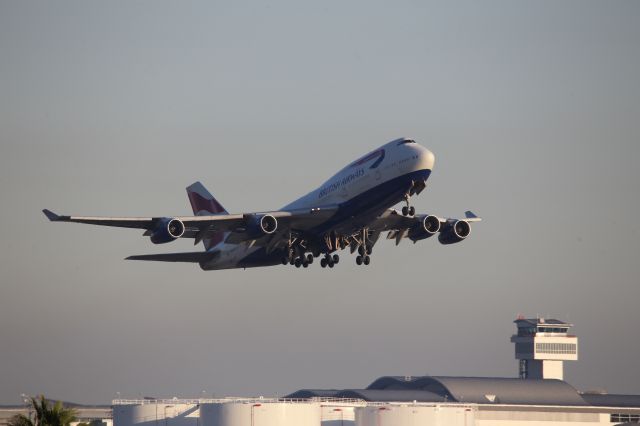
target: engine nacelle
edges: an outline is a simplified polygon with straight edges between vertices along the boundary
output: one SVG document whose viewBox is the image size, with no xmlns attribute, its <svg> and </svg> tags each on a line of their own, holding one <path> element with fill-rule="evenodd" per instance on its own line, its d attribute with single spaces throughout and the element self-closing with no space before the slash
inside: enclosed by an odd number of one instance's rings
<svg viewBox="0 0 640 426">
<path fill-rule="evenodd" d="M 441 244 L 452 244 L 457 243 L 465 239 L 470 233 L 470 226 L 468 222 L 463 220 L 458 220 L 451 222 L 447 223 L 443 228 L 440 233 L 438 239 Z"/>
<path fill-rule="evenodd" d="M 268 214 L 262 215 L 257 215 L 253 214 L 251 215 L 246 215 L 244 216 L 246 227 L 246 231 L 248 235 L 252 237 L 257 238 L 264 235 L 273 234 L 277 229 L 278 224 L 277 219 L 273 216 Z"/>
<path fill-rule="evenodd" d="M 183 222 L 178 219 L 170 218 L 162 218 L 157 223 L 150 236 L 151 243 L 160 244 L 170 242 L 182 236 L 185 230 Z"/>
<path fill-rule="evenodd" d="M 440 230 L 440 222 L 438 218 L 431 215 L 426 216 L 422 217 L 421 221 L 415 226 L 409 230 L 408 236 L 413 242 L 420 240 L 428 238 L 432 236 Z"/>
</svg>

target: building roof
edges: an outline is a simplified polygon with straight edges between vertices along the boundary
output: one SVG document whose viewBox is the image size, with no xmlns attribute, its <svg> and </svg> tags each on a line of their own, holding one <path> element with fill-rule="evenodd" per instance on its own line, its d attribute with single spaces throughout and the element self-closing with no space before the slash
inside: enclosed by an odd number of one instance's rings
<svg viewBox="0 0 640 426">
<path fill-rule="evenodd" d="M 532 325 L 560 325 L 569 327 L 573 326 L 573 324 L 559 320 L 555 319 L 547 318 L 517 318 L 514 322 L 519 325 L 522 323 L 526 323 Z"/>
<path fill-rule="evenodd" d="M 343 392 L 341 390 L 331 389 L 302 389 L 288 395 L 284 398 L 301 399 L 305 399 L 318 397 L 321 398 L 337 398 L 339 392 Z"/>
<path fill-rule="evenodd" d="M 422 402 L 445 402 L 446 398 L 438 394 L 424 390 L 410 389 L 386 389 L 382 390 L 374 389 L 349 389 L 341 392 L 336 396 L 340 398 L 352 398 L 378 402 L 380 401 L 387 402 L 413 401 Z"/>
<path fill-rule="evenodd" d="M 640 395 L 607 394 L 595 394 L 585 393 L 580 396 L 591 405 L 595 406 L 616 407 L 640 407 Z"/>
<path fill-rule="evenodd" d="M 575 406 L 588 405 L 575 389 L 564 381 L 547 379 L 542 380 L 507 378 L 461 377 L 431 376 L 413 377 L 388 376 L 377 379 L 367 389 L 418 389 L 427 391 L 437 394 L 450 401 L 480 403 L 522 404 L 543 405 L 570 405 Z"/>
</svg>

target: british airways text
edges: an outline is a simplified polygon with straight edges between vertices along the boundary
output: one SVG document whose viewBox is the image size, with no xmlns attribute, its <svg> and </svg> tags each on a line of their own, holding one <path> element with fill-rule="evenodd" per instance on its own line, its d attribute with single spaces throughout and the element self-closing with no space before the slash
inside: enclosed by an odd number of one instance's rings
<svg viewBox="0 0 640 426">
<path fill-rule="evenodd" d="M 361 177 L 365 174 L 364 169 L 359 169 L 359 170 L 346 176 L 342 179 L 338 181 L 334 182 L 327 186 L 322 189 L 319 193 L 318 198 L 322 198 L 342 187 L 346 185 L 356 179 Z"/>
</svg>

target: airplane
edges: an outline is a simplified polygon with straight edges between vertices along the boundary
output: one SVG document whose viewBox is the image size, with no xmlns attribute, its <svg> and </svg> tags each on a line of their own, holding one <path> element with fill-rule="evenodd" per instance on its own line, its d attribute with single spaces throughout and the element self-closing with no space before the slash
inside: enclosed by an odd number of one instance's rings
<svg viewBox="0 0 640 426">
<path fill-rule="evenodd" d="M 357 251 L 356 265 L 370 265 L 373 247 L 383 232 L 398 245 L 404 238 L 416 242 L 438 234 L 439 243 L 447 245 L 461 242 L 469 236 L 472 223 L 481 221 L 473 212 L 467 211 L 464 219 L 444 218 L 429 214 L 417 214 L 410 202 L 412 196 L 420 194 L 425 188 L 435 162 L 434 154 L 412 139 L 400 138 L 387 143 L 349 164 L 316 189 L 275 211 L 230 214 L 199 181 L 186 188 L 194 216 L 168 217 L 101 217 L 63 216 L 46 209 L 42 211 L 51 222 L 73 222 L 118 227 L 143 229 L 153 244 L 167 243 L 182 238 L 192 238 L 195 246 L 202 241 L 205 251 L 138 255 L 130 256 L 126 260 L 198 263 L 202 270 L 214 270 L 271 266 L 280 264 L 306 268 L 319 256 L 321 268 L 333 268 L 340 260 L 338 252 L 349 247 L 351 254 Z M 401 202 L 406 203 L 399 211 L 391 207 Z"/>
</svg>

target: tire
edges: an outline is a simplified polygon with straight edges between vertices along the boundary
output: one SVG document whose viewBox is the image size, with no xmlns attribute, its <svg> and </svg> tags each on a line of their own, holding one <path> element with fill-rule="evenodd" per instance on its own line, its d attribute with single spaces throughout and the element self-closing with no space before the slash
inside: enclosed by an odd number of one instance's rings
<svg viewBox="0 0 640 426">
<path fill-rule="evenodd" d="M 412 205 L 410 208 L 409 206 L 408 212 L 410 216 L 414 216 L 415 214 L 415 209 Z"/>
<path fill-rule="evenodd" d="M 306 258 L 306 259 L 309 264 L 312 264 L 314 259 L 314 256 L 312 254 L 308 254 Z"/>
<path fill-rule="evenodd" d="M 325 268 L 327 265 L 326 259 L 324 258 L 323 257 L 320 261 L 320 264 L 322 268 Z"/>
<path fill-rule="evenodd" d="M 357 256 L 356 259 L 356 263 L 357 265 L 361 265 L 362 264 L 362 260 L 363 261 L 361 256 Z"/>
<path fill-rule="evenodd" d="M 282 263 L 283 265 L 287 265 L 289 262 L 289 260 L 285 257 L 282 258 Z"/>
<path fill-rule="evenodd" d="M 334 254 L 332 259 L 333 261 L 333 263 L 338 264 L 339 262 L 339 256 L 338 254 Z"/>
<path fill-rule="evenodd" d="M 299 268 L 300 267 L 302 263 L 300 259 L 301 258 L 297 258 L 296 260 L 295 258 L 294 264 L 296 268 Z"/>
<path fill-rule="evenodd" d="M 358 252 L 361 256 L 365 255 L 365 248 L 361 245 L 360 247 L 359 245 Z"/>
<path fill-rule="evenodd" d="M 334 267 L 334 264 L 331 260 L 328 264 L 329 267 L 332 268 Z"/>
<path fill-rule="evenodd" d="M 402 206 L 402 214 L 403 216 L 407 216 L 408 214 L 408 209 L 405 205 L 403 208 Z"/>
<path fill-rule="evenodd" d="M 370 258 L 369 256 L 365 256 L 363 261 L 365 265 L 369 265 L 370 263 Z"/>
<path fill-rule="evenodd" d="M 305 262 L 302 263 L 302 265 L 305 269 L 306 268 L 309 266 L 309 263 L 305 261 Z"/>
</svg>

